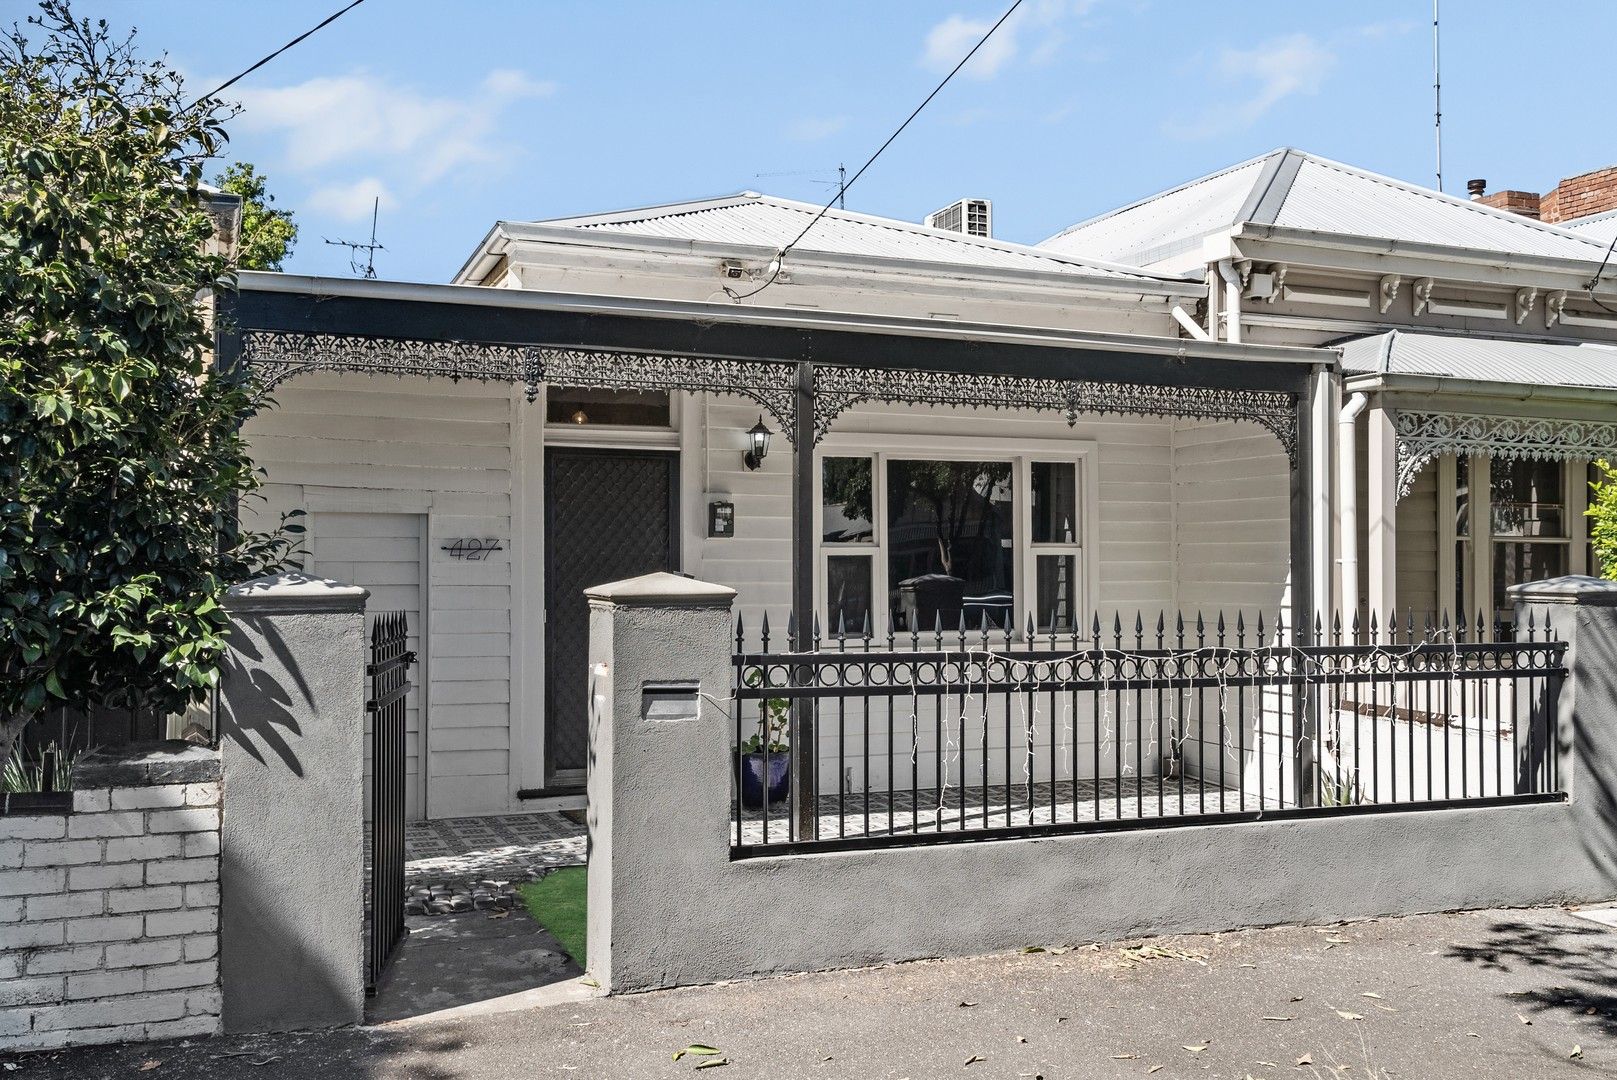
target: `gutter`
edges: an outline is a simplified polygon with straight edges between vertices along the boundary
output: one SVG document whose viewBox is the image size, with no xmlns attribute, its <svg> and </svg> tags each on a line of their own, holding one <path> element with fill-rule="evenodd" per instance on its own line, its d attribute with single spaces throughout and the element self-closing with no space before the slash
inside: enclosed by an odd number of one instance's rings
<svg viewBox="0 0 1617 1080">
<path fill-rule="evenodd" d="M 1382 373 L 1344 373 L 1344 389 L 1350 392 L 1366 392 L 1377 391 L 1443 394 L 1460 397 L 1484 397 L 1502 401 L 1531 401 L 1612 404 L 1617 403 L 1617 387 L 1607 388 L 1490 382 L 1446 376 Z"/>
<path fill-rule="evenodd" d="M 465 305 L 495 309 L 544 310 L 576 313 L 680 319 L 693 322 L 854 331 L 902 336 L 1069 347 L 1086 346 L 1113 352 L 1168 356 L 1183 360 L 1206 359 L 1314 365 L 1336 370 L 1341 354 L 1336 348 L 1259 345 L 1233 347 L 1232 343 L 997 324 L 953 322 L 802 309 L 511 289 L 296 275 L 244 270 L 237 275 L 239 291 L 307 295 L 323 299 L 347 297 Z"/>
</svg>

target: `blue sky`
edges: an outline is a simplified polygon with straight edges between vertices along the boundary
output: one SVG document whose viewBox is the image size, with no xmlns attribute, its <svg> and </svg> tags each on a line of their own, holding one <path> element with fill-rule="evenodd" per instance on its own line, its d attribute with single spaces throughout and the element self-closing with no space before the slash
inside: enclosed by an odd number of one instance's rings
<svg viewBox="0 0 1617 1080">
<path fill-rule="evenodd" d="M 446 281 L 493 222 L 609 210 L 749 189 L 823 202 L 839 163 L 860 164 L 1003 9 L 1002 0 L 818 0 L 810 2 L 370 0 L 233 89 L 246 108 L 232 125 L 231 156 L 256 162 L 303 229 L 288 271 L 347 275 L 347 254 L 321 238 L 365 238 L 372 196 L 382 196 L 380 277 Z M 994 199 L 996 235 L 1033 243 L 1082 218 L 1283 144 L 1393 175 L 1433 183 L 1430 0 L 1205 3 L 1201 0 L 1026 0 L 1023 9 L 849 193 L 848 208 L 913 220 L 961 195 Z M 1602 0 L 1558 4 L 1553 19 L 1525 15 L 1520 2 L 1446 0 L 1443 26 L 1444 188 L 1463 194 L 1466 178 L 1540 191 L 1564 176 L 1617 162 L 1603 90 L 1617 36 L 1617 4 Z M 78 0 L 79 11 L 138 28 L 147 51 L 166 51 L 201 92 L 322 19 L 340 0 L 220 0 L 200 8 L 190 0 Z M 22 0 L 2 0 L 0 9 L 26 14 Z"/>
</svg>

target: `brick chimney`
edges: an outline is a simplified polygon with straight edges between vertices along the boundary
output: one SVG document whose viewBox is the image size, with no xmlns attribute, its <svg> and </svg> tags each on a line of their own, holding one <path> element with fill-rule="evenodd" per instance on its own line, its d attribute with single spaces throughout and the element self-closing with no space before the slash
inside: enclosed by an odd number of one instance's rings
<svg viewBox="0 0 1617 1080">
<path fill-rule="evenodd" d="M 1545 193 L 1539 201 L 1541 219 L 1547 222 L 1560 222 L 1617 209 L 1617 165 L 1563 179 L 1553 191 Z"/>
<path fill-rule="evenodd" d="M 1471 200 L 1498 209 L 1504 210 L 1534 219 L 1539 219 L 1541 215 L 1541 198 L 1538 193 L 1518 190 L 1506 190 L 1486 194 L 1486 180 L 1475 179 L 1468 182 L 1468 190 Z"/>
</svg>

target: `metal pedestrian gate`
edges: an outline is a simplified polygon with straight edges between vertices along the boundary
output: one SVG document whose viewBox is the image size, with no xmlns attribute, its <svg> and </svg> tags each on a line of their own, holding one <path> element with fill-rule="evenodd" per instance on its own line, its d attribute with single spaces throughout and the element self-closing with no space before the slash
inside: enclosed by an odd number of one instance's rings
<svg viewBox="0 0 1617 1080">
<path fill-rule="evenodd" d="M 408 648 L 408 626 L 405 612 L 380 613 L 372 623 L 370 660 L 365 669 L 372 685 L 365 707 L 371 722 L 372 774 L 370 840 L 371 857 L 367 896 L 369 912 L 366 947 L 366 992 L 372 994 L 404 933 L 405 799 L 406 773 L 406 699 L 411 689 L 408 670 L 417 657 Z"/>
</svg>

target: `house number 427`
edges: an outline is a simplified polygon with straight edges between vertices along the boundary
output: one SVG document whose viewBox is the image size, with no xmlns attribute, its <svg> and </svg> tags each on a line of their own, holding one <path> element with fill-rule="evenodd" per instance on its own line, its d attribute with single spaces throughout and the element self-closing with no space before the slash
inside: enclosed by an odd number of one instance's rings
<svg viewBox="0 0 1617 1080">
<path fill-rule="evenodd" d="M 502 550 L 499 539 L 470 537 L 468 538 L 454 538 L 440 548 L 453 558 L 471 561 L 485 561 L 491 552 Z"/>
</svg>

